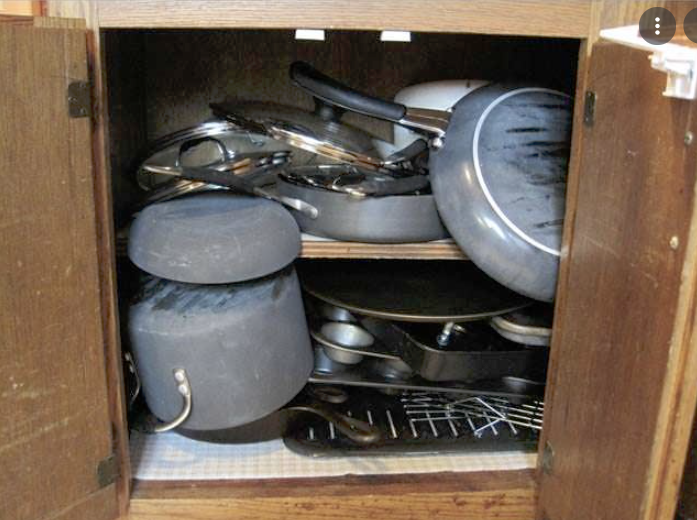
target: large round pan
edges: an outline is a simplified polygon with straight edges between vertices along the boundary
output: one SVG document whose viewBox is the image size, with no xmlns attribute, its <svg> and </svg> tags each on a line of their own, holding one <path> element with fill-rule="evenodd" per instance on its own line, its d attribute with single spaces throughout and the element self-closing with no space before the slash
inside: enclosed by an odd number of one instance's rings
<svg viewBox="0 0 697 520">
<path fill-rule="evenodd" d="M 291 211 L 302 231 L 315 235 L 339 240 L 375 243 L 401 243 L 424 242 L 441 239 L 448 236 L 439 216 L 433 195 L 429 193 L 388 194 L 384 196 L 366 195 L 339 191 L 292 181 L 292 177 L 281 175 L 278 179 L 278 192 L 282 197 L 303 201 L 318 211 L 314 218 L 303 212 Z M 300 174 L 304 173 L 319 176 L 343 175 L 353 167 L 342 165 L 324 165 L 311 167 L 292 168 L 291 173 Z M 381 183 L 387 187 L 423 180 L 427 188 L 429 184 L 424 176 L 418 176 L 411 179 L 392 179 Z"/>
<path fill-rule="evenodd" d="M 429 165 L 434 195 L 443 221 L 457 243 L 480 268 L 500 283 L 522 294 L 543 301 L 554 300 L 561 243 L 570 137 L 572 102 L 568 95 L 549 89 L 516 84 L 494 84 L 482 87 L 462 98 L 450 112 L 408 108 L 403 105 L 375 98 L 355 91 L 318 72 L 306 63 L 298 62 L 291 66 L 291 79 L 314 95 L 347 109 L 400 124 L 433 136 Z"/>
<path fill-rule="evenodd" d="M 321 301 L 347 310 L 355 314 L 397 321 L 443 323 L 452 322 L 475 321 L 510 312 L 530 305 L 530 300 L 498 284 L 470 262 L 443 261 L 439 262 L 405 261 L 396 262 L 382 261 L 360 262 L 345 260 L 315 260 L 298 264 L 298 275 L 304 290 Z"/>
</svg>

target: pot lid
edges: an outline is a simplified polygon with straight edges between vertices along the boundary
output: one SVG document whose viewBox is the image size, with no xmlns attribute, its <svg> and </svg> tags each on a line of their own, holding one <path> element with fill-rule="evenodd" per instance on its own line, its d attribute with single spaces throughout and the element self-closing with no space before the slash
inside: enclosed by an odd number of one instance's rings
<svg viewBox="0 0 697 520">
<path fill-rule="evenodd" d="M 164 136 L 154 141 L 142 155 L 136 168 L 136 180 L 142 189 L 151 190 L 169 182 L 171 177 L 153 174 L 146 167 L 170 167 L 185 166 L 196 167 L 242 160 L 246 157 L 253 157 L 262 164 L 264 156 L 277 157 L 284 153 L 288 159 L 291 149 L 288 145 L 264 135 L 243 130 L 227 120 L 212 120 Z"/>
<path fill-rule="evenodd" d="M 301 158 L 295 163 L 304 164 L 318 163 L 317 156 L 325 160 L 354 163 L 372 169 L 379 169 L 384 165 L 374 147 L 372 138 L 368 133 L 339 121 L 342 111 L 316 100 L 316 108 L 314 112 L 275 103 L 261 102 L 227 102 L 210 104 L 216 117 L 224 118 L 241 129 L 266 135 L 295 148 L 313 154 L 308 157 Z"/>
<path fill-rule="evenodd" d="M 428 176 L 422 175 L 414 175 L 402 177 L 396 177 L 378 172 L 364 170 L 352 165 L 316 165 L 318 166 L 285 167 L 280 171 L 279 176 L 281 182 L 288 182 L 298 186 L 324 190 L 360 197 L 373 196 L 371 197 L 402 195 L 413 195 L 430 194 L 430 185 Z"/>
<path fill-rule="evenodd" d="M 129 235 L 128 254 L 133 263 L 146 272 L 159 277 L 186 283 L 215 284 L 233 283 L 262 277 L 277 271 L 288 265 L 299 255 L 301 244 L 300 232 L 294 218 L 281 205 L 265 199 L 220 192 L 210 192 L 149 205 L 139 213 L 132 224 Z"/>
</svg>

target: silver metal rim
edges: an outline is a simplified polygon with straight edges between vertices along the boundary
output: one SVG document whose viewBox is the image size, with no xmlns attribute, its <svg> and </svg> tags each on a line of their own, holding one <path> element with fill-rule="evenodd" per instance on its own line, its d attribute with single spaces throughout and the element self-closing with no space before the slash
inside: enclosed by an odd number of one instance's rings
<svg viewBox="0 0 697 520">
<path fill-rule="evenodd" d="M 384 162 L 380 159 L 357 152 L 351 151 L 329 142 L 320 140 L 302 133 L 299 129 L 294 128 L 289 125 L 283 125 L 274 122 L 273 124 L 268 124 L 267 129 L 268 135 L 291 146 L 331 159 L 356 165 L 373 171 L 377 171 L 384 168 Z"/>
<path fill-rule="evenodd" d="M 543 327 L 526 326 L 513 323 L 507 320 L 502 316 L 497 316 L 492 318 L 491 317 L 492 324 L 494 324 L 496 328 L 516 334 L 529 336 L 544 337 L 549 338 L 552 334 L 552 329 Z"/>
</svg>

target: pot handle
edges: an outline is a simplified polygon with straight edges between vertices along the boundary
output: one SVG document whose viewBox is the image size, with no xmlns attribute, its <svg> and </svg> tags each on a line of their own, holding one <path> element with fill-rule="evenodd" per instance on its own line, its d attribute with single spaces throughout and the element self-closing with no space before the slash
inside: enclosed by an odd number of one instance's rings
<svg viewBox="0 0 697 520">
<path fill-rule="evenodd" d="M 302 404 L 289 406 L 286 409 L 291 411 L 311 413 L 320 417 L 333 424 L 339 431 L 358 444 L 372 444 L 380 440 L 381 436 L 380 430 L 364 421 L 350 417 L 335 411 L 328 407 L 314 401 L 312 404 Z"/>
<path fill-rule="evenodd" d="M 371 96 L 353 89 L 320 72 L 307 63 L 299 61 L 293 63 L 290 68 L 290 77 L 293 82 L 316 97 L 345 109 L 399 124 L 406 127 L 438 137 L 442 137 L 445 133 L 450 120 L 450 114 L 446 111 L 417 108 L 409 108 L 404 105 Z"/>
<path fill-rule="evenodd" d="M 378 98 L 357 91 L 327 76 L 305 62 L 297 61 L 290 66 L 290 77 L 293 82 L 316 97 L 345 109 L 366 115 L 394 122 L 400 122 L 406 114 L 407 108 L 403 105 Z"/>
<path fill-rule="evenodd" d="M 338 123 L 346 110 L 332 103 L 327 102 L 324 100 L 317 97 L 313 97 L 315 107 L 313 113 L 314 115 L 327 122 Z"/>
<path fill-rule="evenodd" d="M 204 182 L 212 185 L 224 187 L 250 195 L 272 200 L 304 214 L 311 219 L 316 219 L 319 215 L 319 209 L 302 200 L 274 194 L 263 188 L 255 185 L 244 178 L 208 167 L 181 167 L 159 166 L 145 166 L 144 170 L 154 173 L 177 176 L 192 181 Z"/>
<path fill-rule="evenodd" d="M 216 147 L 220 155 L 220 159 L 210 164 L 211 166 L 226 161 L 231 155 L 222 141 L 212 136 L 207 136 L 188 140 L 181 144 L 175 165 L 176 166 L 183 166 L 183 162 L 182 160 L 187 152 L 198 145 L 205 143 L 213 143 Z"/>
<path fill-rule="evenodd" d="M 173 371 L 174 378 L 177 385 L 177 391 L 183 398 L 183 406 L 180 412 L 172 421 L 154 426 L 152 430 L 156 433 L 161 433 L 169 431 L 183 424 L 189 418 L 192 408 L 192 393 L 190 384 L 185 370 L 180 368 Z"/>
</svg>

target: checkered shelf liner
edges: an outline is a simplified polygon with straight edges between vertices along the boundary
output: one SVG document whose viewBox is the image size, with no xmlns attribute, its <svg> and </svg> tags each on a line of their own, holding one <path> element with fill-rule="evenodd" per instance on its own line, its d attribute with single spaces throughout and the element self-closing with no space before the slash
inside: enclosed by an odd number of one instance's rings
<svg viewBox="0 0 697 520">
<path fill-rule="evenodd" d="M 377 457 L 355 457 L 315 459 L 298 455 L 287 449 L 281 440 L 242 445 L 214 444 L 191 440 L 174 433 L 149 435 L 133 431 L 131 439 L 131 453 L 134 478 L 141 480 L 194 480 L 267 479 L 309 477 L 330 477 L 335 476 L 454 472 L 501 471 L 534 468 L 536 464 L 536 454 L 519 451 L 432 455 Z"/>
</svg>

